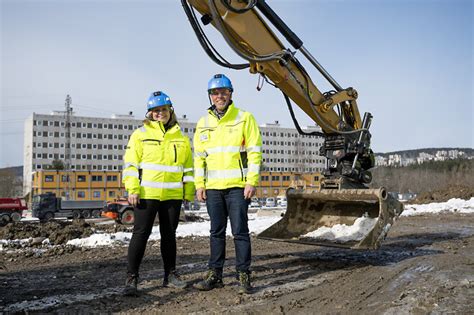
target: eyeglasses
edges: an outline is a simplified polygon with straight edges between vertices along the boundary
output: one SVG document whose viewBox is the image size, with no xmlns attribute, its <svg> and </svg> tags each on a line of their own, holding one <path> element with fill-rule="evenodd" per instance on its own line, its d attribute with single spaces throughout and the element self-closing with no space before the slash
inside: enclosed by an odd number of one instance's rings
<svg viewBox="0 0 474 315">
<path fill-rule="evenodd" d="M 224 90 L 212 90 L 208 93 L 211 95 L 215 96 L 219 95 L 228 96 L 230 93 L 230 91 L 226 89 L 222 89 Z"/>
<path fill-rule="evenodd" d="M 152 112 L 158 113 L 161 112 L 167 112 L 170 110 L 166 107 L 157 107 L 159 108 L 152 109 Z"/>
</svg>

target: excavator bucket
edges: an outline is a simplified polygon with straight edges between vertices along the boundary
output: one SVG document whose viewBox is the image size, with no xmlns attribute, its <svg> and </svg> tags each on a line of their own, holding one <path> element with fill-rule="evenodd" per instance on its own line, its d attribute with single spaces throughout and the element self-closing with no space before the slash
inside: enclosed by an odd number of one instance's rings
<svg viewBox="0 0 474 315">
<path fill-rule="evenodd" d="M 259 234 L 258 237 L 262 239 L 309 244 L 313 245 L 357 249 L 378 249 L 385 238 L 394 221 L 403 211 L 403 205 L 397 200 L 388 194 L 384 188 L 378 189 L 324 189 L 319 191 L 288 189 L 287 194 L 287 209 L 284 216 L 281 220 Z"/>
</svg>

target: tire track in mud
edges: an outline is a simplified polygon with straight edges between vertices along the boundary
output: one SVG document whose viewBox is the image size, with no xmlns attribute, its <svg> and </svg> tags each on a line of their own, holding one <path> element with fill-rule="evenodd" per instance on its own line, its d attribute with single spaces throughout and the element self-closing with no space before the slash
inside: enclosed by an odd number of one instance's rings
<svg viewBox="0 0 474 315">
<path fill-rule="evenodd" d="M 312 276 L 308 279 L 275 286 L 268 290 L 256 295 L 256 297 L 267 298 L 271 297 L 275 306 L 272 311 L 281 312 L 297 312 L 302 307 L 307 310 L 309 305 L 314 305 L 318 312 L 327 313 L 334 313 L 335 310 L 340 311 L 360 310 L 366 307 L 369 301 L 401 274 L 409 270 L 412 265 L 396 267 L 407 258 L 415 258 L 420 255 L 430 254 L 436 252 L 423 250 L 399 252 L 395 249 L 378 252 L 361 252 L 354 254 L 350 254 L 346 251 L 338 251 L 324 250 L 311 254 L 306 254 L 299 260 L 307 260 L 316 259 L 313 263 Z M 231 308 L 232 312 L 237 311 L 250 310 L 255 311 L 255 307 L 262 307 L 261 311 L 268 311 L 268 300 L 250 302 L 243 306 L 238 306 Z M 301 266 L 298 260 L 282 262 L 281 264 Z M 337 259 L 342 253 L 345 257 L 344 261 L 339 263 Z M 340 304 L 339 296 L 346 296 L 345 303 Z M 371 301 L 371 308 L 382 303 Z M 326 311 L 320 308 L 322 306 L 328 307 Z M 327 294 L 334 291 L 335 295 Z M 307 294 L 308 288 L 311 294 Z"/>
<path fill-rule="evenodd" d="M 25 300 L 7 305 L 0 309 L 0 311 L 7 312 L 13 312 L 40 311 L 56 309 L 66 305 L 71 305 L 75 303 L 81 303 L 94 301 L 104 299 L 122 294 L 123 286 L 119 286 L 100 290 L 96 292 L 69 294 L 53 295 L 44 297 L 37 299 Z M 162 271 L 145 272 L 140 278 L 140 289 L 145 291 L 155 288 L 157 285 L 157 279 L 162 279 L 163 275 Z M 200 270 L 204 270 L 207 262 L 199 262 L 178 266 L 182 271 L 193 272 Z M 3 278 L 3 281 L 7 281 L 12 279 Z M 37 280 L 43 275 L 37 275 Z M 49 289 L 45 289 L 46 293 Z"/>
</svg>

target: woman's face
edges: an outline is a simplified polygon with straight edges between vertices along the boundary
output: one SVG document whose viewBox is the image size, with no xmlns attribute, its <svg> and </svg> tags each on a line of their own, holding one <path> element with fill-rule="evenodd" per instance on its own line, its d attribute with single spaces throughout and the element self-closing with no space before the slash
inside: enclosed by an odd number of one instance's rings
<svg viewBox="0 0 474 315">
<path fill-rule="evenodd" d="M 170 106 L 166 105 L 167 106 L 161 106 L 156 108 L 151 111 L 153 113 L 151 113 L 153 120 L 163 122 L 161 123 L 166 124 L 169 120 L 171 115 L 171 111 Z"/>
</svg>

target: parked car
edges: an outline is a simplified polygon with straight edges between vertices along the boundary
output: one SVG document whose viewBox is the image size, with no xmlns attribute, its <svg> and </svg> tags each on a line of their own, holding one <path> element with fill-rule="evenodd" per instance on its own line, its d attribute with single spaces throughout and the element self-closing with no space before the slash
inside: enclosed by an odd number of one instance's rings
<svg viewBox="0 0 474 315">
<path fill-rule="evenodd" d="M 251 200 L 250 207 L 254 208 L 259 207 L 260 207 L 260 202 L 259 204 L 258 198 L 254 197 Z"/>
<path fill-rule="evenodd" d="M 266 198 L 265 202 L 265 206 L 268 207 L 276 207 L 276 199 L 273 197 L 270 197 Z"/>
<path fill-rule="evenodd" d="M 277 206 L 280 207 L 286 207 L 287 205 L 287 200 L 286 196 L 277 196 Z"/>
</svg>

